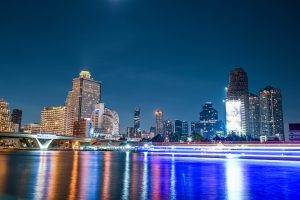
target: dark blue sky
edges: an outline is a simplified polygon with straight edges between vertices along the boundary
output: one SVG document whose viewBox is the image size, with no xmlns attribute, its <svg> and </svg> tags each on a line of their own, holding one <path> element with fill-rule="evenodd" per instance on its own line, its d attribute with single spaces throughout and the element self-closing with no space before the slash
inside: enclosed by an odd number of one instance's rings
<svg viewBox="0 0 300 200">
<path fill-rule="evenodd" d="M 84 65 L 87 65 L 94 78 L 103 82 L 103 102 L 120 113 L 122 131 L 128 126 L 132 125 L 133 107 L 141 106 L 142 128 L 147 129 L 154 123 L 153 109 L 159 108 L 163 109 L 165 118 L 188 120 L 197 120 L 203 104 L 207 101 L 212 101 L 218 110 L 221 118 L 225 115 L 222 100 L 225 96 L 224 88 L 228 83 L 228 74 L 235 66 L 240 65 L 248 72 L 250 91 L 256 93 L 268 84 L 282 89 L 284 105 L 285 123 L 300 122 L 300 77 L 300 1 L 253 0 L 249 1 L 233 0 L 206 0 L 95 0 L 81 1 L 41 0 L 29 1 L 3 0 L 0 4 L 0 66 L 1 70 L 0 87 L 0 96 L 9 101 L 11 108 L 18 107 L 24 110 L 24 123 L 40 121 L 40 112 L 44 106 L 63 105 L 68 92 L 71 88 L 72 78 L 76 77 Z"/>
</svg>

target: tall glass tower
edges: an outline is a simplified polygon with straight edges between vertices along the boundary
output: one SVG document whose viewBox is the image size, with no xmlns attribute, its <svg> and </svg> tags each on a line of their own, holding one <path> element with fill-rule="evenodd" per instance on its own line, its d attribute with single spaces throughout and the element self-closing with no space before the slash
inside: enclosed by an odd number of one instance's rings
<svg viewBox="0 0 300 200">
<path fill-rule="evenodd" d="M 260 105 L 259 98 L 258 96 L 254 94 L 250 94 L 249 97 L 249 133 L 253 139 L 259 139 L 260 135 Z"/>
<path fill-rule="evenodd" d="M 276 136 L 283 140 L 285 139 L 284 136 L 283 111 L 282 108 L 282 98 L 281 91 L 278 89 L 274 88 L 270 86 L 267 86 L 267 87 L 261 90 L 260 93 L 259 99 L 260 103 L 261 131 L 261 135 L 270 136 Z"/>
<path fill-rule="evenodd" d="M 162 136 L 163 132 L 163 112 L 161 110 L 157 110 L 155 111 L 156 123 L 156 134 L 161 134 Z"/>
<path fill-rule="evenodd" d="M 101 96 L 101 82 L 93 80 L 89 71 L 84 69 L 80 72 L 79 77 L 73 79 L 73 83 L 72 90 L 68 94 L 66 102 L 67 110 L 68 116 L 67 114 L 68 122 L 68 132 L 72 131 L 74 122 L 78 121 L 84 118 L 90 118 L 96 104 L 100 102 Z"/>
<path fill-rule="evenodd" d="M 140 132 L 140 109 L 139 107 L 135 107 L 134 110 L 134 126 L 135 132 Z"/>
<path fill-rule="evenodd" d="M 229 83 L 226 100 L 226 118 L 227 130 L 228 134 L 234 133 L 240 136 L 245 136 L 249 134 L 249 101 L 248 84 L 248 80 L 247 73 L 240 67 L 230 72 Z"/>
</svg>

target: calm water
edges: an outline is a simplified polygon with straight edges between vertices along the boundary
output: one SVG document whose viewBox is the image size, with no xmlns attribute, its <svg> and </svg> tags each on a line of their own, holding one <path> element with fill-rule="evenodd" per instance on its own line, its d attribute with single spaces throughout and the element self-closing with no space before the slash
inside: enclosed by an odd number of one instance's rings
<svg viewBox="0 0 300 200">
<path fill-rule="evenodd" d="M 272 162 L 237 160 L 208 159 L 150 155 L 152 154 L 117 152 L 58 152 L 21 151 L 17 152 L 0 152 L 0 199 L 10 198 L 31 199 L 156 199 L 232 199 L 240 200 L 245 199 L 300 199 L 300 163 L 286 162 Z"/>
</svg>

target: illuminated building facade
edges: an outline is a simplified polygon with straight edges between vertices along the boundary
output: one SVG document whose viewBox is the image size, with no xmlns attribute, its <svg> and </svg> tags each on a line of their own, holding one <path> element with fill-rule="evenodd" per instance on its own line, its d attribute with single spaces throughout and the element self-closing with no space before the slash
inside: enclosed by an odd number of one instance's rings
<svg viewBox="0 0 300 200">
<path fill-rule="evenodd" d="M 105 109 L 104 103 L 99 103 L 97 104 L 96 104 L 93 113 L 92 111 L 91 119 L 93 127 L 94 128 L 101 129 L 101 128 L 103 121 L 103 116 Z"/>
<path fill-rule="evenodd" d="M 11 119 L 13 132 L 20 132 L 21 128 L 22 114 L 22 110 L 18 109 L 13 109 L 11 115 Z"/>
<path fill-rule="evenodd" d="M 25 124 L 23 127 L 23 129 L 24 133 L 33 134 L 41 133 L 40 132 L 41 127 L 39 123 L 31 123 L 29 124 Z"/>
<path fill-rule="evenodd" d="M 258 96 L 254 94 L 250 94 L 249 97 L 249 133 L 251 137 L 251 138 L 255 139 L 259 139 L 260 135 L 260 107 L 259 96 Z"/>
<path fill-rule="evenodd" d="M 165 120 L 164 123 L 163 134 L 165 141 L 169 141 L 170 136 L 173 134 L 173 130 L 174 130 L 172 121 L 169 119 Z"/>
<path fill-rule="evenodd" d="M 218 114 L 217 110 L 213 108 L 213 106 L 211 102 L 207 102 L 203 107 L 203 109 L 200 113 L 200 123 L 201 135 L 206 139 L 210 139 L 214 136 L 216 135 L 218 118 Z"/>
<path fill-rule="evenodd" d="M 103 122 L 102 127 L 103 133 L 108 134 L 115 135 L 119 135 L 120 131 L 119 124 L 119 116 L 117 112 L 108 108 L 105 107 L 105 111 L 103 115 Z"/>
<path fill-rule="evenodd" d="M 12 132 L 12 125 L 10 117 L 9 107 L 8 106 L 8 101 L 7 103 L 4 99 L 0 99 L 0 132 Z"/>
<path fill-rule="evenodd" d="M 47 133 L 60 134 L 65 135 L 66 133 L 66 122 L 67 116 L 66 107 L 64 106 L 59 106 L 55 107 L 45 107 L 41 113 L 41 133 Z"/>
<path fill-rule="evenodd" d="M 68 94 L 66 102 L 67 109 L 68 115 L 68 126 L 67 132 L 70 133 L 72 132 L 74 122 L 78 121 L 83 118 L 90 118 L 91 115 L 94 109 L 94 105 L 95 105 L 100 102 L 100 99 L 101 83 L 97 81 L 93 80 L 89 71 L 85 69 L 80 72 L 79 77 L 73 79 L 73 84 L 72 89 Z"/>
<path fill-rule="evenodd" d="M 182 131 L 181 140 L 186 141 L 189 134 L 189 125 L 187 121 L 182 121 Z"/>
<path fill-rule="evenodd" d="M 161 110 L 157 110 L 155 111 L 156 123 L 156 134 L 161 134 L 162 136 L 163 132 L 163 112 Z"/>
<path fill-rule="evenodd" d="M 82 118 L 78 121 L 74 122 L 74 126 L 73 135 L 77 137 L 91 137 L 91 132 L 92 128 L 91 121 L 89 118 Z"/>
<path fill-rule="evenodd" d="M 141 135 L 140 122 L 140 109 L 139 107 L 135 107 L 134 112 L 134 127 L 136 134 L 140 136 Z"/>
<path fill-rule="evenodd" d="M 241 107 L 241 101 L 239 100 L 227 100 L 226 103 L 226 120 L 227 134 L 233 134 L 240 135 L 244 135 L 242 131 L 242 126 Z"/>
<path fill-rule="evenodd" d="M 281 91 L 278 89 L 274 88 L 270 86 L 267 86 L 267 87 L 261 90 L 260 93 L 259 99 L 260 103 L 261 131 L 260 130 L 261 135 L 266 136 L 275 136 L 279 138 L 280 140 L 284 140 L 285 139 L 284 134 L 283 113 L 282 108 L 282 98 Z"/>
<path fill-rule="evenodd" d="M 240 136 L 244 136 L 248 135 L 249 131 L 249 101 L 248 84 L 248 80 L 247 73 L 241 68 L 237 68 L 230 73 L 229 84 L 227 92 L 226 101 L 226 115 L 227 133 L 230 134 L 234 133 Z"/>
<path fill-rule="evenodd" d="M 119 116 L 117 112 L 106 107 L 105 107 L 104 103 L 99 103 L 95 105 L 95 108 L 91 115 L 91 120 L 92 128 L 94 129 L 98 129 L 100 130 L 100 134 L 97 134 L 94 136 L 97 137 L 96 135 L 108 135 L 106 134 L 115 135 L 119 135 Z"/>
</svg>

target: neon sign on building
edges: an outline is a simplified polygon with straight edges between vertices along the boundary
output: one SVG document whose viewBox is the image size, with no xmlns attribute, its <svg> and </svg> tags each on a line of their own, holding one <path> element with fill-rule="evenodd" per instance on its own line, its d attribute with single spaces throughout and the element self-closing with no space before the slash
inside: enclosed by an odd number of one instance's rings
<svg viewBox="0 0 300 200">
<path fill-rule="evenodd" d="M 234 133 L 238 135 L 240 135 L 241 131 L 241 125 L 242 121 L 241 116 L 241 101 L 239 100 L 227 100 L 226 103 L 226 119 L 227 133 L 229 134 Z"/>
</svg>

